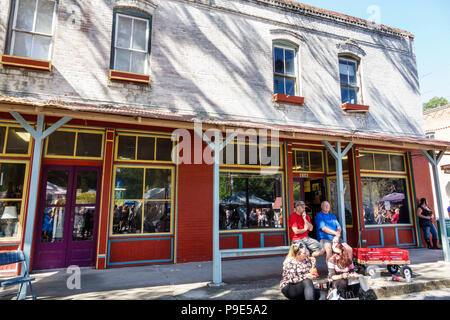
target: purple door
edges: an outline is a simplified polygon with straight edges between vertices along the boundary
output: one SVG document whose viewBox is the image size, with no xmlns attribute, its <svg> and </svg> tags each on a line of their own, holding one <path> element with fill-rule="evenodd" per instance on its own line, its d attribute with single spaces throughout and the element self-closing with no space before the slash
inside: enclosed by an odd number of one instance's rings
<svg viewBox="0 0 450 320">
<path fill-rule="evenodd" d="M 60 268 L 72 265 L 85 266 L 93 266 L 95 261 L 98 215 L 98 205 L 101 171 L 100 167 L 51 166 L 45 166 L 43 171 L 39 209 L 37 217 L 35 245 L 33 265 L 33 270 Z"/>
</svg>

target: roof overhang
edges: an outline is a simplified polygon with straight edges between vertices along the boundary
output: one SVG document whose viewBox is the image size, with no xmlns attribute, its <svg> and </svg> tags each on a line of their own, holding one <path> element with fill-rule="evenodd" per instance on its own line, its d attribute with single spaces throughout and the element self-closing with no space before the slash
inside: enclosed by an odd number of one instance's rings
<svg viewBox="0 0 450 320">
<path fill-rule="evenodd" d="M 67 116 L 76 119 L 147 126 L 152 126 L 193 130 L 195 122 L 201 122 L 203 130 L 216 129 L 224 132 L 228 130 L 247 129 L 277 131 L 281 139 L 319 141 L 326 140 L 332 142 L 340 141 L 346 143 L 352 142 L 359 145 L 385 147 L 416 150 L 420 149 L 442 151 L 450 151 L 450 142 L 420 138 L 387 135 L 324 129 L 309 127 L 278 124 L 265 123 L 231 119 L 201 119 L 194 115 L 179 114 L 159 111 L 148 108 L 136 108 L 125 106 L 116 107 L 101 105 L 78 103 L 73 103 L 51 100 L 42 100 L 31 98 L 22 98 L 0 95 L 0 112 L 16 111 L 22 114 L 34 115 L 41 114 L 53 117 L 63 117 Z"/>
</svg>

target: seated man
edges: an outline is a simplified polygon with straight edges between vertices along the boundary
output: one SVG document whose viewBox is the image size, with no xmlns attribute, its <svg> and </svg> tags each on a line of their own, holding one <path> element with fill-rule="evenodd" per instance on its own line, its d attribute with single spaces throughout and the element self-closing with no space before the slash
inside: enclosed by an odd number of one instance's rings
<svg viewBox="0 0 450 320">
<path fill-rule="evenodd" d="M 317 240 L 309 237 L 309 232 L 313 230 L 313 226 L 308 215 L 307 215 L 305 210 L 306 206 L 303 201 L 298 201 L 295 205 L 296 211 L 290 215 L 289 220 L 289 232 L 290 238 L 292 243 L 300 242 L 304 244 L 308 251 L 308 253 L 312 252 L 313 264 L 314 266 L 314 260 L 325 253 L 325 251 Z"/>
<path fill-rule="evenodd" d="M 317 236 L 320 243 L 326 252 L 326 261 L 327 263 L 333 253 L 332 247 L 334 242 L 339 242 L 340 237 L 342 229 L 337 219 L 333 214 L 329 212 L 330 208 L 330 204 L 326 201 L 323 201 L 321 205 L 322 210 L 316 217 L 315 221 L 318 229 Z M 352 255 L 352 248 L 346 244 L 343 244 L 347 254 Z"/>
</svg>

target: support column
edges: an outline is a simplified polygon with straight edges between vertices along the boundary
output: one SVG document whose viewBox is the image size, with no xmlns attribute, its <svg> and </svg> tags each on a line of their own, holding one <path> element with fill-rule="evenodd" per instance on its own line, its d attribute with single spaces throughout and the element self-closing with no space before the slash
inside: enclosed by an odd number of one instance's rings
<svg viewBox="0 0 450 320">
<path fill-rule="evenodd" d="M 444 155 L 445 151 L 441 151 L 437 156 L 435 151 L 420 150 L 421 152 L 427 159 L 431 165 L 433 170 L 434 182 L 436 198 L 438 206 L 438 210 L 440 222 L 440 226 L 439 227 L 441 235 L 442 243 L 442 247 L 444 254 L 444 261 L 450 264 L 449 245 L 448 236 L 446 231 L 445 218 L 444 212 L 442 204 L 442 197 L 440 187 L 439 173 L 439 169 L 438 165 Z"/>
<path fill-rule="evenodd" d="M 29 125 L 20 114 L 14 111 L 10 111 L 10 113 L 34 139 L 34 143 L 33 158 L 31 176 L 29 196 L 28 202 L 26 223 L 25 230 L 25 234 L 23 242 L 23 250 L 27 265 L 30 266 L 30 261 L 36 213 L 37 205 L 37 201 L 41 163 L 42 143 L 48 136 L 70 120 L 70 117 L 65 117 L 61 119 L 46 130 L 44 131 L 44 114 L 38 114 L 36 130 Z M 24 299 L 26 295 L 27 286 L 23 286 L 18 299 Z M 22 267 L 22 277 L 24 274 L 24 270 Z"/>
<path fill-rule="evenodd" d="M 221 145 L 220 140 L 221 133 L 215 129 L 214 134 L 214 144 L 210 138 L 203 134 L 201 127 L 195 126 L 194 132 L 204 140 L 214 153 L 213 187 L 213 257 L 213 285 L 222 285 L 222 269 L 219 238 L 219 186 L 220 178 L 219 174 L 220 164 L 220 153 L 237 135 L 237 133 L 232 133 Z"/>
<path fill-rule="evenodd" d="M 100 203 L 97 248 L 96 255 L 96 269 L 105 269 L 107 266 L 107 247 L 109 232 L 109 219 L 111 214 L 110 210 L 111 206 L 111 195 L 113 180 L 112 182 L 113 172 L 114 151 L 115 133 L 115 129 L 106 129 L 106 138 L 104 148 L 104 155 L 102 173 L 101 194 Z"/>
<path fill-rule="evenodd" d="M 341 151 L 341 141 L 336 142 L 336 151 L 329 142 L 324 140 L 322 142 L 326 147 L 336 161 L 336 176 L 337 184 L 338 206 L 338 220 L 341 225 L 342 229 L 342 237 L 344 242 L 347 242 L 346 227 L 345 210 L 344 185 L 343 172 L 342 159 L 348 152 L 353 145 L 353 143 L 349 143 L 343 151 Z"/>
</svg>

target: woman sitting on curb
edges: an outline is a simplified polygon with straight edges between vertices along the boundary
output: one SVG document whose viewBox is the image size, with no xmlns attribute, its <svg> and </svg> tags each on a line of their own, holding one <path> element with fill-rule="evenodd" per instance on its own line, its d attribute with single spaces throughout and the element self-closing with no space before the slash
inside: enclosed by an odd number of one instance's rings
<svg viewBox="0 0 450 320">
<path fill-rule="evenodd" d="M 349 286 L 349 280 L 354 280 L 359 279 L 359 275 L 355 272 L 353 263 L 351 258 L 343 244 L 338 243 L 334 243 L 333 248 L 334 255 L 329 259 L 328 264 L 328 275 L 329 279 L 332 283 L 332 287 L 337 290 L 339 295 L 344 298 L 347 296 L 347 292 L 352 292 L 353 296 L 357 296 L 360 287 L 359 284 Z"/>
<path fill-rule="evenodd" d="M 315 289 L 312 281 L 316 277 L 311 273 L 312 263 L 308 258 L 308 254 L 306 248 L 303 243 L 293 243 L 290 248 L 289 252 L 283 263 L 283 272 L 280 287 L 281 291 L 285 297 L 291 300 L 318 300 L 320 296 L 320 290 Z"/>
</svg>

